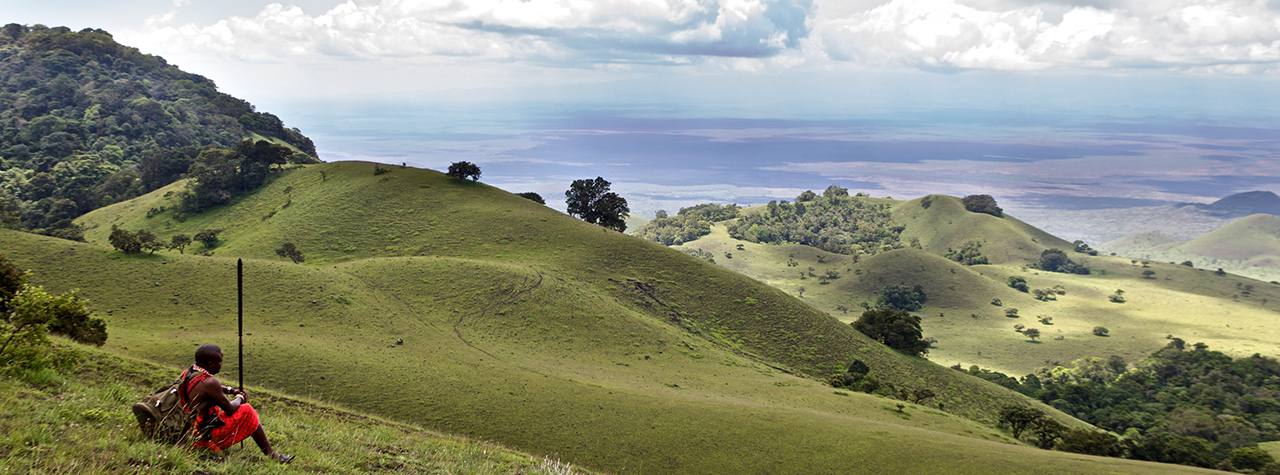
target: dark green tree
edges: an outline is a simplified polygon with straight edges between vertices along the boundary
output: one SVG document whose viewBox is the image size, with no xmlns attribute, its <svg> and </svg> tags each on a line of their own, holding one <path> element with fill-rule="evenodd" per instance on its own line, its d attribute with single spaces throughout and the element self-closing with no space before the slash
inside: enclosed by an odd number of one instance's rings
<svg viewBox="0 0 1280 475">
<path fill-rule="evenodd" d="M 446 175 L 457 180 L 462 181 L 469 179 L 475 182 L 481 175 L 481 170 L 479 166 L 473 163 L 466 161 L 459 161 L 451 164 L 448 168 Z"/>
<path fill-rule="evenodd" d="M 962 202 L 967 210 L 971 212 L 989 214 L 998 217 L 1003 217 L 1002 209 L 997 204 L 995 199 L 990 195 L 970 195 L 962 198 Z"/>
<path fill-rule="evenodd" d="M 1038 420 L 1046 417 L 1044 412 L 1026 405 L 1016 404 L 1009 404 L 1002 407 L 999 413 L 999 422 L 1006 425 L 1010 428 L 1011 433 L 1015 439 L 1020 438 L 1022 433 L 1033 426 Z"/>
<path fill-rule="evenodd" d="M 1063 451 L 1090 455 L 1114 457 L 1120 455 L 1122 451 L 1119 441 L 1113 436 L 1105 432 L 1097 430 L 1075 428 L 1063 431 L 1060 435 L 1061 441 L 1057 448 Z"/>
<path fill-rule="evenodd" d="M 224 230 L 215 228 L 200 229 L 195 235 L 193 239 L 202 243 L 207 249 L 211 249 L 217 245 L 220 241 L 219 234 Z"/>
<path fill-rule="evenodd" d="M 1082 274 L 1090 274 L 1089 269 L 1069 259 L 1064 251 L 1055 248 L 1043 250 L 1041 255 L 1040 260 L 1031 266 L 1035 268 L 1051 272 Z"/>
<path fill-rule="evenodd" d="M 191 237 L 185 234 L 179 233 L 172 236 L 169 246 L 170 250 L 176 249 L 180 251 L 180 254 L 184 254 L 185 247 L 191 244 L 193 241 Z"/>
<path fill-rule="evenodd" d="M 912 288 L 904 285 L 890 285 L 882 288 L 875 305 L 880 308 L 914 311 L 920 310 L 927 300 L 927 296 L 920 285 L 917 285 Z"/>
<path fill-rule="evenodd" d="M 922 333 L 919 317 L 910 314 L 909 312 L 884 308 L 869 310 L 863 313 L 851 326 L 871 338 L 902 353 L 912 356 L 922 356 L 927 353 L 930 344 L 922 338 Z"/>
<path fill-rule="evenodd" d="M 302 252 L 296 248 L 295 244 L 291 242 L 283 242 L 280 248 L 274 251 L 280 256 L 290 258 L 295 263 L 301 263 L 305 261 L 305 259 Z"/>
<path fill-rule="evenodd" d="M 114 248 L 128 254 L 132 254 L 139 253 L 142 249 L 142 243 L 136 234 L 114 225 L 108 239 Z"/>
<path fill-rule="evenodd" d="M 565 192 L 568 214 L 580 218 L 587 222 L 609 228 L 619 232 L 625 232 L 626 224 L 624 220 L 630 211 L 626 200 L 610 190 L 611 183 L 600 177 L 593 179 L 574 180 L 571 185 L 570 189 Z"/>
</svg>

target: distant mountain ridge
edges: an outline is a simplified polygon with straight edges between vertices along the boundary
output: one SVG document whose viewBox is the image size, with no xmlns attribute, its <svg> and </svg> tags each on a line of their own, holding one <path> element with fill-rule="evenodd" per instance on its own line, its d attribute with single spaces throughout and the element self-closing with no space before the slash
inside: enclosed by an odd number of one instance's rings
<svg viewBox="0 0 1280 475">
<path fill-rule="evenodd" d="M 1267 281 L 1280 279 L 1280 216 L 1258 213 L 1232 221 L 1217 229 L 1195 239 L 1181 240 L 1159 233 L 1145 233 L 1123 237 L 1097 246 L 1100 251 L 1125 256 L 1160 261 L 1189 262 L 1196 267 L 1214 269 L 1220 268 L 1226 271 Z"/>
<path fill-rule="evenodd" d="M 1213 215 L 1221 217 L 1237 218 L 1261 213 L 1273 215 L 1280 215 L 1280 197 L 1269 191 L 1251 191 L 1231 195 L 1218 200 L 1209 205 L 1197 204 L 1188 204 Z"/>
<path fill-rule="evenodd" d="M 1129 236 L 1151 232 L 1160 232 L 1181 241 L 1190 241 L 1228 224 L 1231 220 L 1259 213 L 1280 215 L 1280 197 L 1269 191 L 1252 191 L 1229 195 L 1210 204 L 1186 203 L 1136 207 L 1083 210 L 1037 209 L 1017 209 L 1018 216 L 1039 228 L 1070 241 L 1083 240 L 1095 246 Z"/>
</svg>

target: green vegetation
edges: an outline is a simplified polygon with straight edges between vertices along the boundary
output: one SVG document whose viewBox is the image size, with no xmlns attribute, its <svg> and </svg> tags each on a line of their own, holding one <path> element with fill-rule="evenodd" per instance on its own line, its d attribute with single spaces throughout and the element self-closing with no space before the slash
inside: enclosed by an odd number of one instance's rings
<svg viewBox="0 0 1280 475">
<path fill-rule="evenodd" d="M 1077 274 L 1090 274 L 1090 269 L 1069 259 L 1064 251 L 1054 248 L 1043 250 L 1038 262 L 1032 264 L 1031 267 L 1042 270 L 1053 272 Z"/>
<path fill-rule="evenodd" d="M 967 196 L 962 199 L 965 209 L 971 212 L 988 214 L 997 217 L 1003 217 L 1003 213 L 1001 208 L 997 206 L 996 201 L 991 195 L 971 195 Z"/>
<path fill-rule="evenodd" d="M 539 194 L 535 192 L 523 192 L 516 195 L 526 198 L 539 204 L 546 205 L 544 198 Z"/>
<path fill-rule="evenodd" d="M 1017 291 L 1025 293 L 1029 291 L 1027 283 L 1025 278 L 1021 276 L 1009 276 L 1006 281 L 1007 285 Z"/>
<path fill-rule="evenodd" d="M 221 456 L 155 442 L 143 437 L 127 407 L 173 379 L 181 372 L 180 366 L 162 366 L 62 342 L 51 350 L 59 359 L 74 362 L 59 372 L 34 373 L 17 377 L 0 376 L 0 426 L 0 471 L 19 473 L 78 473 L 113 474 L 150 473 L 263 474 L 304 473 L 436 473 L 577 475 L 592 473 L 548 457 L 531 455 L 490 442 L 425 430 L 418 426 L 354 412 L 341 407 L 250 385 L 247 389 L 269 435 L 276 446 L 298 456 L 289 466 L 266 461 L 251 441 L 229 449 Z"/>
<path fill-rule="evenodd" d="M 916 311 L 921 309 L 927 300 L 927 296 L 921 286 L 908 287 L 904 285 L 890 285 L 882 288 L 876 301 L 876 307 L 881 308 L 899 310 Z"/>
<path fill-rule="evenodd" d="M 567 213 L 571 216 L 576 216 L 589 223 L 596 224 L 620 232 L 625 232 L 626 228 L 625 219 L 630 211 L 627 201 L 616 193 L 609 191 L 611 183 L 600 176 L 593 180 L 589 179 L 575 180 L 566 192 Z"/>
<path fill-rule="evenodd" d="M 635 233 L 636 236 L 656 242 L 663 245 L 677 245 L 695 240 L 710 233 L 711 223 L 737 218 L 740 210 L 738 206 L 734 204 L 725 205 L 709 204 L 702 204 L 691 207 L 681 208 L 675 217 L 667 216 L 665 211 L 660 211 L 656 218 L 638 229 Z"/>
<path fill-rule="evenodd" d="M 865 311 L 852 325 L 858 331 L 879 342 L 904 354 L 911 356 L 922 356 L 926 355 L 931 344 L 923 339 L 920 324 L 920 318 L 905 311 L 885 308 Z"/>
<path fill-rule="evenodd" d="M 107 341 L 106 322 L 100 318 L 94 318 L 81 297 L 75 290 L 56 295 L 45 291 L 43 287 L 29 284 L 25 273 L 0 253 L 0 374 L 47 371 L 52 367 L 63 366 L 59 359 L 48 351 L 51 343 L 46 333 L 61 334 L 79 342 L 101 346 Z"/>
<path fill-rule="evenodd" d="M 919 359 L 905 357 L 784 293 L 661 246 L 609 232 L 483 184 L 460 186 L 436 171 L 405 169 L 375 177 L 368 163 L 337 163 L 295 168 L 234 203 L 177 221 L 166 211 L 147 218 L 147 210 L 164 204 L 170 188 L 84 216 L 88 245 L 0 231 L 0 240 L 27 264 L 64 271 L 37 273 L 50 288 L 79 287 L 110 315 L 111 350 L 184 365 L 193 340 L 233 345 L 235 325 L 227 325 L 230 257 L 246 257 L 248 375 L 258 384 L 308 394 L 375 413 L 474 437 L 496 440 L 593 468 L 614 471 L 641 463 L 657 472 L 707 473 L 748 472 L 777 462 L 797 471 L 826 472 L 855 456 L 877 470 L 908 471 L 950 460 L 957 473 L 983 472 L 994 459 L 1015 474 L 1051 463 L 1066 473 L 1091 473 L 1095 468 L 1047 452 L 1006 444 L 1008 436 L 989 428 L 1000 405 L 1027 401 L 1023 397 Z M 162 237 L 212 228 L 223 229 L 223 243 L 203 257 L 165 252 L 130 255 L 103 251 L 111 223 L 130 229 L 146 227 Z M 811 378 L 825 378 L 855 359 L 863 361 L 905 407 L 866 394 L 838 394 Z M 830 254 L 820 263 L 806 249 L 728 241 L 738 263 L 776 251 L 843 275 L 826 288 L 868 276 L 844 271 L 850 257 Z M 280 260 L 273 251 L 286 240 L 307 252 L 304 266 Z M 401 387 L 391 397 L 367 398 L 367 388 L 381 387 L 392 377 Z M 917 406 L 909 402 L 924 388 L 935 394 Z M 833 437 L 858 442 L 834 448 L 822 442 Z M 1048 407 L 1040 406 L 1067 424 L 1079 424 Z M 920 250 L 902 249 L 908 256 L 930 258 Z M 368 207 L 353 203 L 394 203 L 401 205 Z M 743 459 L 744 446 L 760 457 Z M 1153 470 L 1125 464 L 1123 471 Z"/>
<path fill-rule="evenodd" d="M 948 259 L 958 262 L 964 265 L 985 265 L 990 263 L 988 258 L 980 254 L 981 242 L 977 239 L 971 239 L 963 244 L 959 250 L 953 250 L 949 248 L 944 256 Z"/>
<path fill-rule="evenodd" d="M 772 201 L 761 210 L 742 214 L 738 220 L 727 226 L 730 237 L 754 243 L 782 244 L 791 243 L 808 245 L 832 253 L 849 255 L 874 254 L 901 247 L 898 239 L 903 227 L 894 224 L 890 217 L 891 206 L 862 198 L 848 196 L 847 191 L 832 185 L 823 196 L 808 201 L 793 203 Z"/>
<path fill-rule="evenodd" d="M 1234 359 L 1199 342 L 1188 350 L 1183 340 L 1173 337 L 1165 347 L 1132 367 L 1119 357 L 1079 359 L 1067 367 L 1043 368 L 1019 381 L 996 372 L 1001 385 L 1029 395 L 1113 433 L 1124 435 L 1119 439 L 1105 433 L 1061 434 L 1059 450 L 1222 469 L 1280 471 L 1270 455 L 1257 449 L 1258 442 L 1280 440 L 1280 361 L 1259 355 Z M 1008 405 L 1001 413 L 1001 422 L 1008 424 L 1016 437 L 1038 417 L 1046 417 L 1038 409 Z"/>
<path fill-rule="evenodd" d="M 287 144 L 287 160 L 296 163 L 316 162 L 314 144 L 296 129 L 287 129 L 276 115 L 255 111 L 250 103 L 218 92 L 212 80 L 185 72 L 159 58 L 116 43 L 106 31 L 89 29 L 74 32 L 64 27 L 7 25 L 0 29 L 0 145 L 0 206 L 6 216 L 5 225 L 69 239 L 81 239 L 81 231 L 71 223 L 74 218 L 93 209 L 138 196 L 180 178 L 205 147 L 231 147 L 250 136 Z"/>
<path fill-rule="evenodd" d="M 481 170 L 479 166 L 473 163 L 467 161 L 453 162 L 448 168 L 446 175 L 460 181 L 465 181 L 469 179 L 476 182 L 481 175 Z"/>
</svg>

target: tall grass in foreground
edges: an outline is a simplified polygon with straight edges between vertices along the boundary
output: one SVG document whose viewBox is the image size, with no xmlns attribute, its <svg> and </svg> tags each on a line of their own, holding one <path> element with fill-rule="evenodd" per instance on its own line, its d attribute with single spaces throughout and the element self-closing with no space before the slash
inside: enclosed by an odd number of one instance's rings
<svg viewBox="0 0 1280 475">
<path fill-rule="evenodd" d="M 298 455 L 291 465 L 281 465 L 265 458 L 250 439 L 227 450 L 221 455 L 153 442 L 141 436 L 128 406 L 175 377 L 177 369 L 123 359 L 95 351 L 84 351 L 78 373 L 61 375 L 46 369 L 16 376 L 0 375 L 0 469 L 0 473 L 136 473 L 140 472 L 230 474 L 399 472 L 404 473 L 490 474 L 534 474 L 565 475 L 588 473 L 549 458 L 532 456 L 488 442 L 438 434 L 408 425 L 380 420 L 328 406 L 250 388 L 251 404 L 258 408 L 269 437 L 278 451 Z M 80 351 L 61 347 L 56 351 Z"/>
</svg>

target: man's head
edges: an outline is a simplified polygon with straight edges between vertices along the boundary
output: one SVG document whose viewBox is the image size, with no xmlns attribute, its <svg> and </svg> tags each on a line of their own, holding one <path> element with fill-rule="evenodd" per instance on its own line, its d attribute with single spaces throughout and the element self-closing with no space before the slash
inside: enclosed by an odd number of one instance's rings
<svg viewBox="0 0 1280 475">
<path fill-rule="evenodd" d="M 210 344 L 205 344 L 198 347 L 195 354 L 195 360 L 196 364 L 202 367 L 212 374 L 218 374 L 222 366 L 223 355 L 222 351 L 218 346 Z"/>
</svg>

